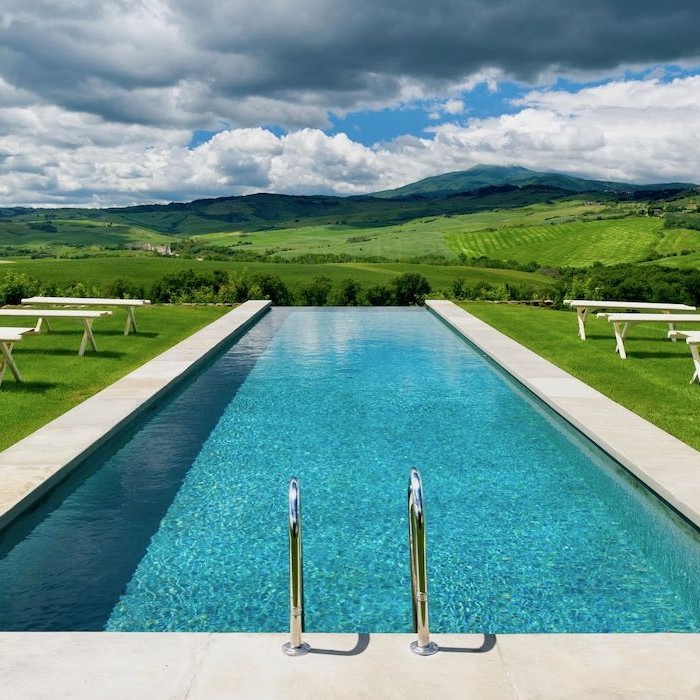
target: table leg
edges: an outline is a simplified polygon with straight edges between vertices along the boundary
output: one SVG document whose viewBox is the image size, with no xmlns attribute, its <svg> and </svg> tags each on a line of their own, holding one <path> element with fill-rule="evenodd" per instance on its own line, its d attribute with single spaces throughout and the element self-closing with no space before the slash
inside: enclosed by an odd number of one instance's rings
<svg viewBox="0 0 700 700">
<path fill-rule="evenodd" d="M 689 345 L 695 369 L 694 373 L 690 381 L 691 384 L 697 381 L 700 384 L 700 356 L 699 345 L 696 343 L 691 343 Z"/>
<path fill-rule="evenodd" d="M 669 329 L 667 337 L 671 339 L 672 342 L 676 342 L 677 339 L 675 333 L 675 323 L 669 323 Z M 661 313 L 665 315 L 667 315 L 671 312 L 667 310 L 662 310 Z"/>
<path fill-rule="evenodd" d="M 2 353 L 2 357 L 0 361 L 0 386 L 2 383 L 5 372 L 8 367 L 17 381 L 21 382 L 22 378 L 12 355 L 13 342 L 6 341 L 1 343 L 0 344 L 0 352 Z"/>
<path fill-rule="evenodd" d="M 126 336 L 129 334 L 131 329 L 133 328 L 134 332 L 138 332 L 138 329 L 136 323 L 134 311 L 134 307 L 127 307 L 127 319 L 125 327 L 124 334 Z"/>
<path fill-rule="evenodd" d="M 614 329 L 616 341 L 616 350 L 619 354 L 621 359 L 626 359 L 626 354 L 624 346 L 624 334 L 627 328 L 627 324 L 625 324 L 623 329 L 620 328 L 621 324 L 620 322 L 613 322 Z"/>
<path fill-rule="evenodd" d="M 41 333 L 42 326 L 45 326 L 47 331 L 50 332 L 52 331 L 48 318 L 39 317 L 36 325 L 34 329 L 34 333 L 39 334 Z"/>
<path fill-rule="evenodd" d="M 579 331 L 579 335 L 580 339 L 584 340 L 586 339 L 585 328 L 585 323 L 587 315 L 588 309 L 580 307 L 576 309 L 577 313 L 577 318 Z"/>
<path fill-rule="evenodd" d="M 88 340 L 93 350 L 98 351 L 98 350 L 92 331 L 92 327 L 93 319 L 86 319 L 83 320 L 84 331 L 79 350 L 78 355 L 83 356 L 87 346 Z"/>
</svg>

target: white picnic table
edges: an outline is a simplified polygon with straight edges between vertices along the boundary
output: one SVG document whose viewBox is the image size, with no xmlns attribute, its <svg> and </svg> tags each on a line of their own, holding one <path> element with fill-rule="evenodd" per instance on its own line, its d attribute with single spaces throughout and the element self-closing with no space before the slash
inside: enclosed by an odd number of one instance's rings
<svg viewBox="0 0 700 700">
<path fill-rule="evenodd" d="M 616 341 L 616 349 L 622 360 L 627 358 L 624 345 L 624 339 L 630 326 L 641 323 L 663 323 L 669 325 L 669 337 L 674 338 L 674 333 L 678 333 L 675 329 L 675 324 L 682 323 L 700 323 L 700 313 L 696 314 L 682 314 L 634 313 L 600 313 L 599 317 L 607 318 L 613 325 Z"/>
<path fill-rule="evenodd" d="M 565 299 L 563 303 L 576 310 L 579 330 L 579 336 L 582 340 L 586 340 L 585 329 L 585 322 L 588 314 L 596 311 L 611 310 L 642 311 L 652 312 L 654 311 L 666 314 L 674 312 L 695 311 L 697 307 L 688 305 L 676 303 L 669 303 L 622 301 L 582 300 L 578 299 L 570 300 Z"/>
<path fill-rule="evenodd" d="M 127 318 L 124 333 L 125 336 L 129 334 L 133 327 L 134 332 L 138 332 L 134 312 L 135 308 L 150 304 L 150 300 L 140 299 L 102 298 L 72 297 L 57 297 L 35 296 L 21 299 L 21 304 L 45 304 L 71 306 L 112 306 L 125 308 L 127 312 Z"/>
<path fill-rule="evenodd" d="M 94 350 L 98 350 L 92 331 L 92 325 L 95 319 L 113 314 L 108 310 L 90 310 L 68 309 L 64 310 L 27 308 L 23 309 L 10 309 L 0 308 L 0 317 L 37 318 L 37 323 L 33 330 L 37 334 L 41 332 L 43 322 L 50 332 L 49 319 L 62 318 L 73 318 L 81 321 L 84 330 L 79 349 L 78 355 L 83 357 L 88 341 Z"/>
<path fill-rule="evenodd" d="M 700 383 L 700 330 L 684 330 L 679 329 L 677 330 L 669 331 L 669 337 L 676 338 L 684 338 L 689 347 L 694 365 L 694 372 L 690 381 L 691 384 L 696 381 Z"/>
<path fill-rule="evenodd" d="M 34 333 L 34 328 L 22 327 L 12 327 L 2 326 L 0 329 L 0 385 L 1 385 L 7 368 L 9 368 L 18 383 L 22 381 L 20 373 L 12 354 L 13 345 L 17 342 L 21 341 L 24 334 L 30 333 Z"/>
</svg>

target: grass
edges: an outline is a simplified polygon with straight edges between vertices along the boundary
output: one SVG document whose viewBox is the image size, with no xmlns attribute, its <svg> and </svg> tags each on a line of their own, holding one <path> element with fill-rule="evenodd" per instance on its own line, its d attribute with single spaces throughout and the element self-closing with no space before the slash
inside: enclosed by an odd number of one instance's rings
<svg viewBox="0 0 700 700">
<path fill-rule="evenodd" d="M 700 251 L 700 231 L 685 229 L 664 229 L 662 239 L 656 247 L 656 251 L 662 255 L 675 255 L 683 251 L 690 252 L 695 252 Z"/>
<path fill-rule="evenodd" d="M 560 224 L 525 226 L 470 233 L 460 236 L 462 251 L 471 256 L 483 255 L 494 258 L 517 260 L 521 262 L 536 261 L 541 265 L 558 267 L 575 266 L 581 267 L 590 265 L 597 261 L 606 264 L 626 262 L 631 263 L 637 262 L 655 251 L 656 244 L 660 241 L 663 222 L 659 219 L 644 217 L 626 217 L 626 218 L 595 221 L 578 221 Z M 670 240 L 665 246 L 671 246 Z"/>
<path fill-rule="evenodd" d="M 100 254 L 102 246 L 118 247 L 137 242 L 164 243 L 188 236 L 203 245 L 284 259 L 311 254 L 346 254 L 356 258 L 383 257 L 400 263 L 421 256 L 439 255 L 457 261 L 461 254 L 530 263 L 534 261 L 545 267 L 585 267 L 599 261 L 604 264 L 637 263 L 662 255 L 658 263 L 678 267 L 697 267 L 700 254 L 700 232 L 683 229 L 664 229 L 664 218 L 646 216 L 640 203 L 591 201 L 579 195 L 551 202 L 526 197 L 522 203 L 504 201 L 502 196 L 491 201 L 467 199 L 459 205 L 450 199 L 410 203 L 379 200 L 371 202 L 262 195 L 244 200 L 221 200 L 143 210 L 64 210 L 32 212 L 0 221 L 0 245 L 69 257 Z"/>
<path fill-rule="evenodd" d="M 99 352 L 88 349 L 82 358 L 77 355 L 83 328 L 78 321 L 58 319 L 52 321 L 53 332 L 28 337 L 14 346 L 13 355 L 24 381 L 18 384 L 8 369 L 0 389 L 0 450 L 4 449 L 79 403 L 230 310 L 225 307 L 201 306 L 170 307 L 153 305 L 136 311 L 139 333 L 123 337 L 125 314 L 116 309 L 111 317 L 96 319 L 93 329 Z M 13 320 L 13 325 L 34 326 L 35 319 L 22 324 L 19 318 Z"/>
<path fill-rule="evenodd" d="M 554 204 L 537 204 L 514 209 L 497 209 L 469 214 L 421 217 L 395 225 L 367 226 L 331 224 L 249 232 L 223 231 L 192 236 L 203 244 L 227 247 L 239 247 L 243 250 L 260 253 L 272 250 L 280 257 L 290 257 L 310 253 L 343 253 L 360 256 L 381 256 L 398 259 L 424 255 L 443 255 L 448 258 L 455 257 L 464 250 L 461 237 L 466 233 L 476 233 L 498 227 L 511 227 L 535 224 L 546 225 L 557 220 L 600 213 L 604 207 L 578 201 L 567 201 Z"/>
<path fill-rule="evenodd" d="M 620 360 L 616 353 L 613 333 L 608 322 L 594 317 L 587 320 L 587 341 L 581 341 L 577 335 L 576 313 L 572 311 L 560 311 L 503 304 L 463 303 L 463 308 L 607 396 L 700 451 L 700 422 L 697 417 L 700 400 L 700 386 L 688 384 L 693 372 L 693 365 L 687 345 L 683 342 L 673 343 L 665 338 L 666 329 L 655 325 L 634 325 L 625 341 L 628 359 Z"/>
</svg>

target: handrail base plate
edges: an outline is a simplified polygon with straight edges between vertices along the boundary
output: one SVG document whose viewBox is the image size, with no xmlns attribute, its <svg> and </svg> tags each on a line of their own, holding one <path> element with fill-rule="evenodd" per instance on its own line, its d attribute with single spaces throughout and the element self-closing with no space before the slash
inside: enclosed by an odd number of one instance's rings
<svg viewBox="0 0 700 700">
<path fill-rule="evenodd" d="M 282 650 L 285 655 L 292 657 L 305 655 L 309 652 L 311 648 L 309 644 L 303 641 L 300 646 L 292 646 L 291 642 L 287 642 L 282 646 Z"/>
<path fill-rule="evenodd" d="M 437 644 L 433 642 L 429 642 L 426 646 L 419 645 L 418 641 L 414 641 L 410 643 L 410 648 L 413 653 L 422 656 L 429 656 L 434 654 L 438 652 L 439 648 Z"/>
</svg>

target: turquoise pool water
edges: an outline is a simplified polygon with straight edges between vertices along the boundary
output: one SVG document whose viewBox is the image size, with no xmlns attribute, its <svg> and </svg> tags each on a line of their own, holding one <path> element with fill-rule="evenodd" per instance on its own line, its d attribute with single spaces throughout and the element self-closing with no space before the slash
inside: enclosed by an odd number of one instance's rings
<svg viewBox="0 0 700 700">
<path fill-rule="evenodd" d="M 287 487 L 291 475 L 301 479 L 304 534 L 306 625 L 309 631 L 411 631 L 405 486 L 412 465 L 422 471 L 428 531 L 431 630 L 438 632 L 525 632 L 700 631 L 700 541 L 697 534 L 610 461 L 426 311 L 417 309 L 273 309 L 217 362 L 97 465 L 91 465 L 3 539 L 0 566 L 0 627 L 7 629 L 58 629 L 280 631 L 288 628 Z"/>
</svg>

